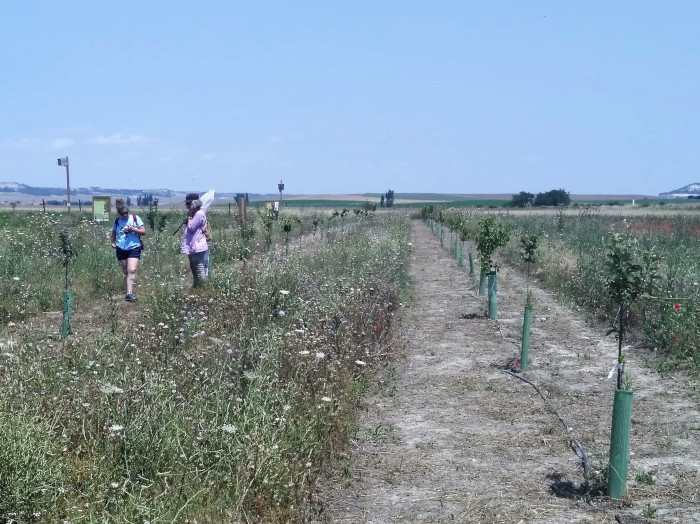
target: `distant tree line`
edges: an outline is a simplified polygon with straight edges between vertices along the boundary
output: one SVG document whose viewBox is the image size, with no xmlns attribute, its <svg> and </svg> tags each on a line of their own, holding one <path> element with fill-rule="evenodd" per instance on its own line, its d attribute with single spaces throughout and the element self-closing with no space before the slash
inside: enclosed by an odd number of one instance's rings
<svg viewBox="0 0 700 524">
<path fill-rule="evenodd" d="M 146 194 L 137 196 L 137 205 L 145 207 L 151 205 L 151 204 L 156 205 L 158 204 L 158 199 L 152 194 Z M 129 205 L 128 203 L 127 201 L 127 205 Z"/>
<path fill-rule="evenodd" d="M 531 206 L 537 207 L 546 206 L 568 206 L 571 201 L 569 193 L 563 189 L 556 189 L 535 195 L 528 192 L 522 191 L 517 194 L 512 196 L 512 200 L 506 204 L 508 207 L 523 208 Z"/>
</svg>

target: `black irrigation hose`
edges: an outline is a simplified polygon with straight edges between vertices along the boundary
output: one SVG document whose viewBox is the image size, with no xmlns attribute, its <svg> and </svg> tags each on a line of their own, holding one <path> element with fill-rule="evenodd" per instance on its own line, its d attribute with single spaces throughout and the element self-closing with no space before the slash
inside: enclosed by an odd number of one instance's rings
<svg viewBox="0 0 700 524">
<path fill-rule="evenodd" d="M 584 496 L 589 497 L 591 488 L 589 481 L 589 462 L 584 448 L 576 439 L 570 439 L 569 444 L 576 455 L 581 461 L 584 472 L 585 483 L 584 484 Z M 543 400 L 546 406 L 555 414 L 562 425 L 566 433 L 568 434 L 570 430 L 566 420 L 557 410 L 550 400 L 544 395 L 537 385 L 520 375 L 509 370 L 505 369 L 504 372 L 529 384 L 534 388 Z"/>
</svg>

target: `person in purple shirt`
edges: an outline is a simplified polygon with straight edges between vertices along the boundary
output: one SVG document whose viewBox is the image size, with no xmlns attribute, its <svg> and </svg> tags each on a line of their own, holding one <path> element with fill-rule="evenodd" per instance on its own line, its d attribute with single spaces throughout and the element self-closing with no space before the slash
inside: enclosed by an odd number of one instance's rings
<svg viewBox="0 0 700 524">
<path fill-rule="evenodd" d="M 188 255 L 190 267 L 193 277 L 194 287 L 200 287 L 206 280 L 207 276 L 209 249 L 205 234 L 205 229 L 207 221 L 206 213 L 201 209 L 202 203 L 197 193 L 189 193 L 186 197 L 185 204 L 188 210 L 187 218 L 183 222 L 185 228 L 181 244 L 181 253 Z"/>
</svg>

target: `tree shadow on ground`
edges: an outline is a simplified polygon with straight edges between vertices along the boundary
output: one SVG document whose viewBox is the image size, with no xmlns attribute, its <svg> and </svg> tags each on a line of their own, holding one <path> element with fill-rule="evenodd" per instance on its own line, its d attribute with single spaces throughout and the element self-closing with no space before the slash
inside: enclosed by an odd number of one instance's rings
<svg viewBox="0 0 700 524">
<path fill-rule="evenodd" d="M 550 481 L 550 488 L 553 494 L 558 497 L 572 499 L 577 499 L 588 498 L 602 493 L 601 487 L 596 484 L 592 485 L 587 481 L 582 484 L 577 484 L 571 481 L 565 480 L 563 475 L 559 473 L 553 473 L 546 476 Z"/>
</svg>

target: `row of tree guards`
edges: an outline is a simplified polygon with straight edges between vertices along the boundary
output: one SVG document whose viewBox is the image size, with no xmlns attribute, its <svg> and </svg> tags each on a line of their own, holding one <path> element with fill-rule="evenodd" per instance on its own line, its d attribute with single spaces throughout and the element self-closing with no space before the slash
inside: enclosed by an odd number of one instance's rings
<svg viewBox="0 0 700 524">
<path fill-rule="evenodd" d="M 625 374 L 625 357 L 622 352 L 623 340 L 628 328 L 629 309 L 636 299 L 642 296 L 653 296 L 658 278 L 658 256 L 652 251 L 642 251 L 631 238 L 613 232 L 608 239 L 607 256 L 605 267 L 610 297 L 617 310 L 614 323 L 608 334 L 614 333 L 618 343 L 618 360 L 610 375 L 617 372 L 617 385 L 614 396 L 607 475 L 607 494 L 614 499 L 621 498 L 626 488 L 629 459 L 629 444 L 633 393 L 629 376 Z M 448 226 L 450 237 L 450 251 L 454 254 L 459 267 L 464 267 L 464 242 L 471 237 L 476 243 L 480 272 L 478 289 L 479 295 L 488 294 L 488 318 L 495 321 L 498 317 L 498 264 L 491 258 L 495 250 L 506 245 L 512 232 L 511 225 L 501 223 L 493 216 L 482 217 L 475 232 L 462 222 L 450 222 L 440 209 L 437 214 L 431 206 L 426 206 L 422 213 L 424 221 L 440 239 L 441 246 L 445 246 L 445 225 Z M 532 295 L 529 287 L 530 269 L 537 259 L 538 235 L 523 235 L 520 240 L 520 253 L 527 266 L 527 286 L 519 362 L 512 371 L 527 372 L 530 362 L 529 353 L 532 312 Z M 473 252 L 468 252 L 469 277 L 475 277 Z"/>
</svg>

